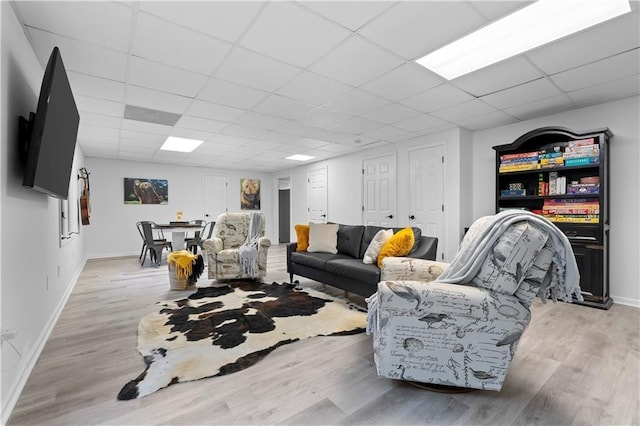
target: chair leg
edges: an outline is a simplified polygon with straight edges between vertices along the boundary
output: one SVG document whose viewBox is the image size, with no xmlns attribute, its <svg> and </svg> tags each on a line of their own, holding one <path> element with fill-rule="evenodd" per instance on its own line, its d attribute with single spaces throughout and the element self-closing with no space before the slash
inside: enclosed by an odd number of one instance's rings
<svg viewBox="0 0 640 426">
<path fill-rule="evenodd" d="M 143 260 L 142 259 L 143 254 L 145 253 L 146 243 L 143 243 L 141 251 L 139 258 L 139 261 Z"/>
<path fill-rule="evenodd" d="M 146 245 L 144 248 L 144 253 L 141 259 L 141 266 L 144 266 L 144 264 L 146 260 L 147 254 L 149 250 L 149 249 Z"/>
</svg>

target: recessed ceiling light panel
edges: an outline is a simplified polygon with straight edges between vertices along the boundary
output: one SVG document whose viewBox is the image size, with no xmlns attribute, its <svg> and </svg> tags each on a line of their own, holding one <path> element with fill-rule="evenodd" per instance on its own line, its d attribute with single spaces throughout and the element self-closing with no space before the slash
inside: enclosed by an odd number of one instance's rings
<svg viewBox="0 0 640 426">
<path fill-rule="evenodd" d="M 302 161 L 307 161 L 312 159 L 316 157 L 312 156 L 309 156 L 307 155 L 295 154 L 297 155 L 292 155 L 288 157 L 285 158 L 289 160 Z"/>
<path fill-rule="evenodd" d="M 417 63 L 449 80 L 477 70 L 593 26 L 631 11 L 629 0 L 540 0 L 532 4 L 488 25 L 417 60 Z"/>
<path fill-rule="evenodd" d="M 170 151 L 187 152 L 191 152 L 201 144 L 204 142 L 200 140 L 188 139 L 171 136 L 167 138 L 167 139 L 161 147 L 160 149 Z"/>
</svg>

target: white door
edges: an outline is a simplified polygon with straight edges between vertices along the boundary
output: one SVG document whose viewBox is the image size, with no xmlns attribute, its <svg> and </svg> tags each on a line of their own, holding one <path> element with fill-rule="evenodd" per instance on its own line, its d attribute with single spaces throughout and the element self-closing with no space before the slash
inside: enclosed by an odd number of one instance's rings
<svg viewBox="0 0 640 426">
<path fill-rule="evenodd" d="M 409 188 L 409 224 L 422 230 L 422 235 L 438 237 L 438 250 L 437 259 L 441 259 L 444 252 L 444 166 L 443 145 L 409 151 L 409 173 L 410 177 Z"/>
<path fill-rule="evenodd" d="M 227 212 L 227 195 L 228 181 L 227 177 L 222 175 L 204 174 L 203 178 L 204 182 L 203 185 L 204 191 L 203 198 L 204 202 L 203 209 L 204 210 L 203 214 L 206 221 L 208 222 L 216 220 L 219 214 Z"/>
<path fill-rule="evenodd" d="M 308 171 L 308 216 L 309 222 L 313 222 L 322 223 L 327 222 L 327 209 L 328 203 L 327 180 L 327 168 L 325 167 L 324 167 Z"/>
<path fill-rule="evenodd" d="M 368 225 L 391 227 L 396 225 L 396 179 L 395 154 L 389 154 L 384 156 L 363 160 L 363 224 Z"/>
</svg>

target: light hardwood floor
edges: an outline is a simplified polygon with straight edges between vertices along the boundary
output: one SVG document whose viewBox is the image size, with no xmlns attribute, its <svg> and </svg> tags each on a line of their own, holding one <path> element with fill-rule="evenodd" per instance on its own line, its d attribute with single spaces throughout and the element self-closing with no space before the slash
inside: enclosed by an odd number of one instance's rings
<svg viewBox="0 0 640 426">
<path fill-rule="evenodd" d="M 280 347 L 255 366 L 231 375 L 174 385 L 143 398 L 129 401 L 116 401 L 116 395 L 122 386 L 144 370 L 143 361 L 135 349 L 137 323 L 141 316 L 155 310 L 154 302 L 180 297 L 188 293 L 169 291 L 167 265 L 140 267 L 135 257 L 88 262 L 23 391 L 9 421 L 9 425 L 47 425 L 237 424 L 488 424 L 492 425 L 553 424 L 627 425 L 639 423 L 639 343 L 640 309 L 615 304 L 609 311 L 562 303 L 534 303 L 532 320 L 521 341 L 502 392 L 478 391 L 453 395 L 425 391 L 401 382 L 377 378 L 373 362 L 371 337 L 364 335 L 313 338 Z M 284 245 L 270 248 L 267 282 L 287 280 Z M 323 287 L 311 280 L 301 280 L 303 286 Z M 205 273 L 198 286 L 210 285 Z M 326 291 L 339 295 L 344 293 L 327 286 Z M 352 297 L 355 302 L 363 303 L 362 298 Z"/>
</svg>

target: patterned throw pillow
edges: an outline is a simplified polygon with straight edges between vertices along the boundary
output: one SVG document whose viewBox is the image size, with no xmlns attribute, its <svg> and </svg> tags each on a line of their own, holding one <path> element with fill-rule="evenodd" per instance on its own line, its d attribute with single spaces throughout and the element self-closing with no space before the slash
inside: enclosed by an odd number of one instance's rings
<svg viewBox="0 0 640 426">
<path fill-rule="evenodd" d="M 339 228 L 338 224 L 315 223 L 311 222 L 309 225 L 309 245 L 307 249 L 308 252 L 318 252 L 336 254 L 337 252 L 337 233 Z"/>
<path fill-rule="evenodd" d="M 415 241 L 413 230 L 409 226 L 399 231 L 390 238 L 382 248 L 379 254 L 377 263 L 379 268 L 382 268 L 382 262 L 384 258 L 390 256 L 394 257 L 405 256 L 410 253 Z"/>
<path fill-rule="evenodd" d="M 306 252 L 309 244 L 309 224 L 297 224 L 294 226 L 297 238 L 297 247 L 296 252 Z"/>
<path fill-rule="evenodd" d="M 393 230 L 389 229 L 385 230 L 384 229 L 377 232 L 374 237 L 371 241 L 363 257 L 363 264 L 373 264 L 377 262 L 378 256 L 382 248 L 385 244 L 393 235 Z"/>
</svg>

